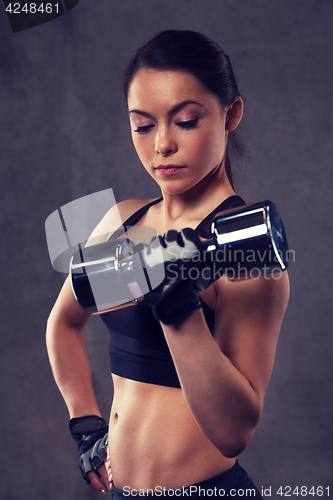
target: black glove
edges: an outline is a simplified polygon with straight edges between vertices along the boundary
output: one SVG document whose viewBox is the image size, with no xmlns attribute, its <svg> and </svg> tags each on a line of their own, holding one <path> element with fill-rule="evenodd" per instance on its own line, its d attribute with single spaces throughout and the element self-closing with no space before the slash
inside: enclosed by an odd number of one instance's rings
<svg viewBox="0 0 333 500">
<path fill-rule="evenodd" d="M 107 456 L 108 434 L 108 425 L 104 419 L 98 416 L 92 415 L 70 419 L 69 428 L 71 435 L 76 442 L 78 447 L 78 457 L 79 467 L 85 481 L 89 484 L 91 484 L 87 474 L 92 471 L 98 472 L 97 470 L 104 462 Z"/>
<path fill-rule="evenodd" d="M 166 233 L 163 237 L 159 237 L 159 242 L 161 246 L 163 256 L 165 272 L 165 277 L 163 281 L 160 285 L 145 296 L 148 303 L 152 308 L 153 314 L 155 318 L 168 325 L 172 324 L 185 315 L 194 310 L 201 308 L 201 302 L 199 292 L 208 287 L 212 282 L 212 273 L 208 263 L 205 260 L 200 239 L 195 231 L 190 228 L 186 228 L 181 231 L 171 230 Z M 154 252 L 154 248 L 157 238 L 151 248 L 148 247 L 148 254 L 146 258 L 149 261 L 149 252 Z"/>
</svg>

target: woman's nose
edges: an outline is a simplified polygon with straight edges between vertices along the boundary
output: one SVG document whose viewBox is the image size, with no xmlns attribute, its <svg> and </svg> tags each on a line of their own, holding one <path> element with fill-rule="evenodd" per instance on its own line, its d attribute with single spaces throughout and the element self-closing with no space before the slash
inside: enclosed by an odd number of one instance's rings
<svg viewBox="0 0 333 500">
<path fill-rule="evenodd" d="M 177 145 L 175 140 L 171 137 L 170 133 L 166 130 L 159 130 L 156 135 L 155 142 L 155 152 L 162 155 L 163 156 L 168 156 L 175 153 L 177 150 Z"/>
</svg>

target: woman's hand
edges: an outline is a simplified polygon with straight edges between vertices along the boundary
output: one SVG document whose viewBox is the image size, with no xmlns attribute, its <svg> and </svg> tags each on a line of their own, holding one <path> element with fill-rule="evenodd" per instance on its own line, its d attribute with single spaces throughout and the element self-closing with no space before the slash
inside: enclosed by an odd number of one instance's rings
<svg viewBox="0 0 333 500">
<path fill-rule="evenodd" d="M 106 490 L 106 486 L 112 492 L 112 477 L 110 463 L 109 454 L 103 465 L 98 468 L 97 472 L 88 472 L 88 476 L 92 486 L 98 491 L 106 496 L 107 491 Z"/>
<path fill-rule="evenodd" d="M 154 317 L 163 323 L 169 325 L 174 323 L 178 320 L 192 311 L 201 308 L 201 304 L 199 292 L 208 287 L 211 282 L 211 270 L 203 258 L 200 239 L 194 230 L 190 228 L 186 228 L 181 231 L 171 230 L 167 232 L 164 236 L 157 239 L 149 246 L 145 258 L 148 265 L 150 260 L 155 261 L 154 251 L 162 251 L 162 255 L 164 264 L 165 276 L 161 284 L 146 295 L 147 300 L 152 309 Z"/>
<path fill-rule="evenodd" d="M 78 457 L 79 467 L 85 481 L 89 484 L 91 483 L 101 493 L 106 494 L 105 485 L 110 489 L 110 484 L 109 475 L 111 475 L 110 467 L 110 463 L 107 450 L 108 444 L 108 426 L 104 419 L 95 415 L 91 415 L 71 419 L 69 427 L 71 435 L 76 442 L 78 447 Z"/>
</svg>

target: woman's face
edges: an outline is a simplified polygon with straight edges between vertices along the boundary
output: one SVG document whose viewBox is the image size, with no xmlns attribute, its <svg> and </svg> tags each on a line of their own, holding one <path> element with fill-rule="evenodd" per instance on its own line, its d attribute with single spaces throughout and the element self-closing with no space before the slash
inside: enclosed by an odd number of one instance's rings
<svg viewBox="0 0 333 500">
<path fill-rule="evenodd" d="M 182 193 L 192 188 L 212 171 L 220 166 L 224 157 L 227 139 L 226 120 L 226 110 L 222 108 L 218 99 L 211 93 L 191 74 L 180 71 L 163 71 L 151 69 L 140 69 L 136 74 L 129 88 L 128 103 L 133 142 L 142 163 L 148 172 L 160 186 L 163 192 L 173 194 Z"/>
</svg>

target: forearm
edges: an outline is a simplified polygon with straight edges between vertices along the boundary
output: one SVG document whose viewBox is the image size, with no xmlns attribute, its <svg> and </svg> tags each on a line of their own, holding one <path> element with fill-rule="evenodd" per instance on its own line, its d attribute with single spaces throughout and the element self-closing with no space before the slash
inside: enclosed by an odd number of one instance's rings
<svg viewBox="0 0 333 500">
<path fill-rule="evenodd" d="M 186 320 L 177 325 L 162 325 L 168 345 L 172 354 L 185 398 L 193 415 L 203 432 L 220 451 L 227 456 L 234 456 L 240 453 L 250 441 L 261 414 L 261 403 L 259 397 L 249 382 L 244 376 L 221 351 L 211 334 L 206 324 L 202 310 L 196 310 Z"/>
<path fill-rule="evenodd" d="M 93 389 L 90 366 L 84 343 L 83 332 L 78 330 L 63 322 L 53 319 L 52 314 L 48 322 L 46 337 L 47 348 L 50 362 L 55 380 L 64 399 L 68 409 L 71 418 L 92 414 L 100 416 L 100 414 Z"/>
</svg>

